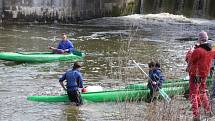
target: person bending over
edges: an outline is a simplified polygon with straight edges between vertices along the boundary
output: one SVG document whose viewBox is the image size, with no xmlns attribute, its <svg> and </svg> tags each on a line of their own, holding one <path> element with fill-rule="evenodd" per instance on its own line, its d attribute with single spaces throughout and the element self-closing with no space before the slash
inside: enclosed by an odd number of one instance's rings
<svg viewBox="0 0 215 121">
<path fill-rule="evenodd" d="M 81 66 L 80 63 L 76 62 L 75 62 L 73 66 L 73 69 L 68 71 L 64 74 L 63 75 L 59 80 L 60 84 L 67 93 L 70 101 L 76 103 L 76 106 L 82 105 L 83 104 L 79 90 L 79 88 L 83 88 L 83 79 L 82 75 L 80 71 Z M 66 79 L 67 85 L 66 83 L 66 87 L 65 87 L 63 82 L 65 81 Z"/>
</svg>

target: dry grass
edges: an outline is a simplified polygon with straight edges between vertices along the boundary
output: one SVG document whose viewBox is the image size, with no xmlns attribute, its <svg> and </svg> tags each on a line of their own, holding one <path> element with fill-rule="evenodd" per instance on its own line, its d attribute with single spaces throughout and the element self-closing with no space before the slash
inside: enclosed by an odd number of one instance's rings
<svg viewBox="0 0 215 121">
<path fill-rule="evenodd" d="M 190 102 L 185 98 L 182 96 L 177 96 L 172 99 L 171 103 L 168 104 L 166 103 L 162 100 L 155 102 L 151 103 L 147 103 L 143 101 L 138 101 L 132 102 L 126 101 L 128 102 L 116 102 L 112 108 L 114 108 L 114 111 L 110 112 L 106 112 L 105 116 L 104 114 L 105 120 L 112 121 L 112 120 L 117 121 L 192 121 L 192 114 Z M 201 109 L 201 121 L 214 121 L 215 119 L 215 118 L 209 118 L 205 117 L 205 115 L 203 109 Z"/>
<path fill-rule="evenodd" d="M 179 96 L 173 99 L 170 104 L 168 104 L 164 102 L 157 102 L 149 104 L 148 105 L 146 108 L 147 111 L 146 112 L 145 117 L 147 121 L 188 121 L 192 120 L 192 112 L 190 110 L 189 102 L 186 101 L 183 97 Z"/>
</svg>

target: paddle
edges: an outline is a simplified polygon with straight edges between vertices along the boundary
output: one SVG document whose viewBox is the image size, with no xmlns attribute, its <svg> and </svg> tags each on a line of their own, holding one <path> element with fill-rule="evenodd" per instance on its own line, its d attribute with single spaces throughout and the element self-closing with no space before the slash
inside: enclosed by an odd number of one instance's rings
<svg viewBox="0 0 215 121">
<path fill-rule="evenodd" d="M 50 38 L 51 41 L 48 47 L 48 48 L 52 47 L 56 48 L 54 46 L 55 43 L 58 39 L 57 40 L 55 35 L 53 40 L 51 39 Z"/>
<path fill-rule="evenodd" d="M 158 89 L 160 94 L 161 94 L 161 95 L 166 101 L 168 104 L 171 100 L 171 98 L 165 93 L 163 89 L 162 89 L 157 86 Z M 143 73 L 150 79 L 151 82 L 152 80 L 144 70 L 134 61 L 136 60 L 133 60 L 134 63 L 141 71 Z"/>
<path fill-rule="evenodd" d="M 48 54 L 52 54 L 51 50 L 50 52 L 16 52 L 16 53 L 24 55 L 41 55 Z"/>
</svg>

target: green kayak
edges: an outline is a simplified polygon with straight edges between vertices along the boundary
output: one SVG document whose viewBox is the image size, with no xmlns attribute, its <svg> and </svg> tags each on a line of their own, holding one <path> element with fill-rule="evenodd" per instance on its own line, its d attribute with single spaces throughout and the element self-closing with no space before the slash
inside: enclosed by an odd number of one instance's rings
<svg viewBox="0 0 215 121">
<path fill-rule="evenodd" d="M 181 82 L 167 83 L 163 83 L 162 88 L 175 87 L 185 87 L 189 85 L 189 81 L 181 81 Z M 136 90 L 140 89 L 144 90 L 147 89 L 147 83 L 144 83 L 140 84 L 131 84 L 125 87 L 125 89 L 138 89 Z"/>
<path fill-rule="evenodd" d="M 54 54 L 51 52 L 15 52 L 17 53 L 9 52 L 0 52 L 0 59 L 3 60 L 12 61 L 21 62 L 38 63 L 45 62 L 62 61 L 66 61 L 71 60 L 69 61 L 74 61 L 82 59 L 85 55 L 84 53 L 77 51 L 74 52 L 69 54 Z"/>
<path fill-rule="evenodd" d="M 91 102 L 114 102 L 129 101 L 146 100 L 149 92 L 148 88 L 147 90 L 135 90 L 121 89 L 119 90 L 102 91 L 96 92 L 90 92 L 82 93 L 81 95 L 84 101 Z M 61 95 L 59 96 L 31 96 L 27 97 L 27 100 L 33 101 L 44 102 L 68 102 L 69 100 L 67 95 Z M 169 96 L 180 95 L 178 94 L 183 94 L 184 88 L 182 87 L 171 87 L 169 88 L 163 88 L 163 89 Z"/>
<path fill-rule="evenodd" d="M 186 80 L 180 79 L 182 80 L 168 80 L 164 82 L 162 86 L 163 88 L 176 87 L 183 87 L 184 89 L 185 94 L 188 94 L 189 92 L 189 82 L 190 81 Z M 147 83 L 144 83 L 140 84 L 131 84 L 125 87 L 125 89 L 129 89 L 138 90 L 142 89 L 143 90 L 147 89 Z M 212 80 L 210 77 L 207 79 L 206 85 L 207 83 L 207 86 L 211 86 L 213 81 Z"/>
</svg>

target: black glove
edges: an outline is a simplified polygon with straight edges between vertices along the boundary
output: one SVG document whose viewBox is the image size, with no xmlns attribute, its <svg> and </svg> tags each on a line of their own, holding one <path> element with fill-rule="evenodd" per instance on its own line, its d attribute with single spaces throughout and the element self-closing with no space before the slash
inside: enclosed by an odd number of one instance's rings
<svg viewBox="0 0 215 121">
<path fill-rule="evenodd" d="M 200 76 L 195 76 L 193 81 L 195 82 L 193 83 L 201 83 L 201 79 L 202 80 Z"/>
</svg>

